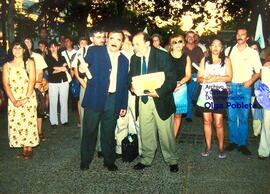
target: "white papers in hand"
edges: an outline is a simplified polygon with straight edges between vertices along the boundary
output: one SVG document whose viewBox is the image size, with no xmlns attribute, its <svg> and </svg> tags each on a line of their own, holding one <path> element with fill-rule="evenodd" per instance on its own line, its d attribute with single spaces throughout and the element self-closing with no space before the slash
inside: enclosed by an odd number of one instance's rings
<svg viewBox="0 0 270 194">
<path fill-rule="evenodd" d="M 165 76 L 164 72 L 158 72 L 156 73 L 152 73 L 136 76 L 132 77 L 132 86 L 134 90 L 134 92 L 137 96 L 141 96 L 145 95 L 144 91 L 147 90 L 152 91 L 161 87 L 165 80 Z"/>
</svg>

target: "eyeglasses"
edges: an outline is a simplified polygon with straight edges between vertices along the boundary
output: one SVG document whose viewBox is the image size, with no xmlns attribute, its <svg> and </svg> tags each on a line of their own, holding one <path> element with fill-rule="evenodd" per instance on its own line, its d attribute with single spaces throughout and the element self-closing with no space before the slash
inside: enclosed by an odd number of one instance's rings
<svg viewBox="0 0 270 194">
<path fill-rule="evenodd" d="M 172 44 L 177 44 L 185 42 L 182 40 L 177 40 L 179 41 L 173 41 Z"/>
</svg>

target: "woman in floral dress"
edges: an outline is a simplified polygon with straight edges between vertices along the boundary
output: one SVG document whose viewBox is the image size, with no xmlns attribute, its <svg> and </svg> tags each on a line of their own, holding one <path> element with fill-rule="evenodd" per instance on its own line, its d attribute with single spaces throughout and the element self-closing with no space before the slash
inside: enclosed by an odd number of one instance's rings
<svg viewBox="0 0 270 194">
<path fill-rule="evenodd" d="M 14 148 L 21 147 L 23 148 L 22 153 L 17 155 L 18 158 L 22 157 L 25 159 L 31 158 L 32 154 L 32 147 L 38 146 L 39 142 L 37 123 L 37 105 L 36 96 L 34 91 L 35 79 L 35 67 L 34 62 L 31 58 L 25 44 L 21 42 L 16 41 L 11 45 L 9 53 L 10 57 L 8 62 L 3 66 L 3 80 L 4 88 L 6 92 L 9 99 L 8 102 L 8 125 L 9 145 Z"/>
</svg>

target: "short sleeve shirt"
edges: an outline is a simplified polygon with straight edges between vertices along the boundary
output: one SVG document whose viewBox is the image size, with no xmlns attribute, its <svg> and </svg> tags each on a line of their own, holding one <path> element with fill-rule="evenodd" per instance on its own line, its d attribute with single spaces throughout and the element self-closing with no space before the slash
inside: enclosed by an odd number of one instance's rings
<svg viewBox="0 0 270 194">
<path fill-rule="evenodd" d="M 251 48 L 247 46 L 244 50 L 240 51 L 237 47 L 237 45 L 235 45 L 232 49 L 232 50 L 229 57 L 231 59 L 233 76 L 232 81 L 234 83 L 242 83 L 251 79 L 254 72 L 259 74 L 262 67 L 262 66 L 260 58 L 258 52 Z M 230 48 L 230 47 L 225 50 L 225 55 L 227 56 L 229 52 Z"/>
</svg>

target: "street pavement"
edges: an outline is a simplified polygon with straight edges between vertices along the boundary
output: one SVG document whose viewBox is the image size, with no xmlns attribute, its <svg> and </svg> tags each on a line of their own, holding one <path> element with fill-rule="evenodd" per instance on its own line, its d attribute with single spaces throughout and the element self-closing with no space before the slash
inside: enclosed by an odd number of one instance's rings
<svg viewBox="0 0 270 194">
<path fill-rule="evenodd" d="M 55 129 L 51 129 L 48 118 L 44 123 L 44 129 L 46 138 L 46 142 L 41 142 L 39 146 L 34 149 L 34 154 L 31 160 L 16 159 L 16 154 L 21 150 L 13 148 L 9 148 L 8 142 L 7 119 L 6 113 L 2 111 L 0 114 L 0 193 L 93 193 L 182 193 L 187 194 L 191 193 L 214 194 L 218 193 L 245 194 L 253 193 L 260 194 L 270 194 L 270 159 L 258 160 L 257 153 L 259 138 L 252 136 L 252 127 L 250 131 L 249 147 L 252 152 L 252 156 L 245 156 L 236 150 L 228 153 L 228 158 L 223 160 L 218 159 L 217 143 L 214 131 L 213 136 L 213 152 L 209 157 L 204 158 L 199 155 L 204 149 L 204 142 L 202 121 L 200 117 L 194 117 L 193 122 L 189 123 L 184 120 L 182 127 L 181 135 L 178 142 L 179 172 L 174 174 L 170 172 L 162 157 L 160 149 L 158 149 L 155 159 L 151 167 L 139 172 L 134 170 L 133 167 L 139 160 L 137 159 L 130 163 L 123 163 L 121 159 L 117 159 L 116 164 L 119 169 L 117 172 L 110 172 L 103 167 L 103 160 L 95 156 L 95 157 L 88 171 L 81 171 L 79 167 L 80 161 L 80 130 L 77 126 L 76 117 L 74 112 L 69 113 L 69 121 L 70 125 L 68 127 L 60 126 Z"/>
</svg>

